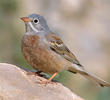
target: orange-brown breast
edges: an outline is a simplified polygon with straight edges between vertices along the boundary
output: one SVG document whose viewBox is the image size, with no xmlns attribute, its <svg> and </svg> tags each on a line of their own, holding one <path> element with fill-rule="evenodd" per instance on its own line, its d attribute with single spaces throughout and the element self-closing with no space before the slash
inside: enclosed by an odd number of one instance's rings
<svg viewBox="0 0 110 100">
<path fill-rule="evenodd" d="M 46 72 L 51 74 L 57 72 L 59 72 L 66 69 L 66 67 L 65 67 L 68 63 L 65 62 L 65 59 L 61 58 L 60 56 L 50 49 L 46 43 L 43 43 L 44 45 L 41 44 L 40 37 L 38 36 L 24 36 L 22 42 L 22 51 L 25 58 L 30 65 L 36 69 L 40 70 L 44 72 Z"/>
</svg>

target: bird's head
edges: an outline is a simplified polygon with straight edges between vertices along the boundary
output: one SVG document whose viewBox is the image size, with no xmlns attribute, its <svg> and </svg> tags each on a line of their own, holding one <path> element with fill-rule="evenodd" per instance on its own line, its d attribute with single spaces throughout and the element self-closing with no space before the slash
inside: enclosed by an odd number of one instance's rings
<svg viewBox="0 0 110 100">
<path fill-rule="evenodd" d="M 32 14 L 26 17 L 22 17 L 21 20 L 23 20 L 25 23 L 26 28 L 26 32 L 30 32 L 41 33 L 39 32 L 43 33 L 47 33 L 50 32 L 49 28 L 46 22 L 46 21 L 43 16 L 41 16 L 38 14 Z"/>
</svg>

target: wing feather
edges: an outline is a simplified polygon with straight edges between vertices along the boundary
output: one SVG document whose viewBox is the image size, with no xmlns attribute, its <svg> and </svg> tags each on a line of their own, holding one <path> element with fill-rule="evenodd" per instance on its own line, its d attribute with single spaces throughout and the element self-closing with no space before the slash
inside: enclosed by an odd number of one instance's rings
<svg viewBox="0 0 110 100">
<path fill-rule="evenodd" d="M 48 40 L 50 44 L 50 48 L 54 51 L 59 54 L 67 60 L 71 62 L 80 66 L 82 66 L 76 58 L 74 54 L 70 51 L 60 38 L 59 38 L 53 34 L 48 34 L 48 36 L 47 40 Z"/>
</svg>

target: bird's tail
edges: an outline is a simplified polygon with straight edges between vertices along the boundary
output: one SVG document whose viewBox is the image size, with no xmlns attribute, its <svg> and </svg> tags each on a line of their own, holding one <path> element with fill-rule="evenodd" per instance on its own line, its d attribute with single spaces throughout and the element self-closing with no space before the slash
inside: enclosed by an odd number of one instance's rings
<svg viewBox="0 0 110 100">
<path fill-rule="evenodd" d="M 102 87 L 107 86 L 105 87 L 109 87 L 110 85 L 110 84 L 105 81 L 102 79 L 96 76 L 84 71 L 85 72 L 80 72 L 80 71 L 78 72 L 86 78 L 92 81 L 97 83 Z"/>
<path fill-rule="evenodd" d="M 91 74 L 83 69 L 83 68 L 81 68 L 81 70 L 80 70 L 80 67 L 79 68 L 77 67 L 78 69 L 77 70 L 77 72 L 86 78 L 98 84 L 98 85 L 100 85 L 101 87 L 104 87 L 105 86 L 105 87 L 109 87 L 110 86 L 110 84 L 103 80 L 104 80 L 94 75 Z M 73 72 L 75 71 L 73 70 Z M 82 66 L 81 66 L 82 67 Z M 72 71 L 72 70 L 71 71 Z"/>
</svg>

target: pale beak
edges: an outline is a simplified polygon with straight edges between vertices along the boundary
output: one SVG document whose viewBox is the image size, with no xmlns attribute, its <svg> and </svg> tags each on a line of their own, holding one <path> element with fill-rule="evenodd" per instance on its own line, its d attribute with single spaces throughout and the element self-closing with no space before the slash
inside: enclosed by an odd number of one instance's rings
<svg viewBox="0 0 110 100">
<path fill-rule="evenodd" d="M 25 22 L 31 22 L 31 20 L 27 17 L 22 17 L 21 20 L 23 20 Z"/>
</svg>

